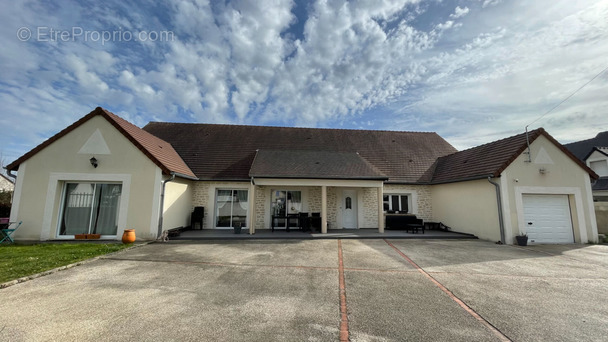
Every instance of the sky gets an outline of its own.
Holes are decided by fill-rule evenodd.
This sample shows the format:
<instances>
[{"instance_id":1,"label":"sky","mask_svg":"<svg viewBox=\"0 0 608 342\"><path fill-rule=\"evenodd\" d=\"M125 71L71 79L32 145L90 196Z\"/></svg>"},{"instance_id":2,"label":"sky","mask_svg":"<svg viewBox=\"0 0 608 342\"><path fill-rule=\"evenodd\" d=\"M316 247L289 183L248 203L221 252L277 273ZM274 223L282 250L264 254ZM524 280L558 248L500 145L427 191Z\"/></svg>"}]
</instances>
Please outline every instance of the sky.
<instances>
[{"instance_id":1,"label":"sky","mask_svg":"<svg viewBox=\"0 0 608 342\"><path fill-rule=\"evenodd\" d=\"M253 1L112 1L0 1L0 127L0 154L9 163L100 105L139 126L158 121L436 132L460 150L523 132L528 124L530 129L543 127L562 144L592 137L608 128L608 70L608 26L608 1L515 0L349 1L333 0L311 1L275 0ZM538 118L597 75L594 80L546 116Z\"/></svg>"}]
</instances>

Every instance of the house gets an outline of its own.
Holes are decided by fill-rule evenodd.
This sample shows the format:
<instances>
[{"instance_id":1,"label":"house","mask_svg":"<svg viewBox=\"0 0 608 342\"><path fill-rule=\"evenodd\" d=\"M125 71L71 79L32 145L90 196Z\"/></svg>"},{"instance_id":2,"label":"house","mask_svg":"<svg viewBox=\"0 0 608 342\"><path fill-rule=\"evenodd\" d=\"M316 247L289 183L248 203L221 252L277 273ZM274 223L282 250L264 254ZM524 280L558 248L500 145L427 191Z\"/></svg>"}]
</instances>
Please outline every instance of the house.
<instances>
[{"instance_id":1,"label":"house","mask_svg":"<svg viewBox=\"0 0 608 342\"><path fill-rule=\"evenodd\" d=\"M14 184L12 180L3 174L0 173L0 192L12 192L14 189Z\"/></svg>"},{"instance_id":2,"label":"house","mask_svg":"<svg viewBox=\"0 0 608 342\"><path fill-rule=\"evenodd\" d=\"M604 234L608 234L608 131L598 133L594 138L571 143L563 145L584 163L599 175L599 179L592 182L592 190L598 227L598 231Z\"/></svg>"},{"instance_id":3,"label":"house","mask_svg":"<svg viewBox=\"0 0 608 342\"><path fill-rule=\"evenodd\" d=\"M374 229L384 233L385 214L413 214L427 221L441 221L460 232L472 233L483 239L512 243L518 233L528 233L532 243L562 243L598 241L589 179L598 176L542 129L537 130L459 152L436 133L276 127L152 122L141 129L99 107L7 166L8 171L17 173L12 219L24 220L17 239L30 240L71 239L78 233L99 233L104 238L119 240L125 228L135 229L139 239L155 239L163 230L190 225L190 214L195 207L205 207L203 229L229 229L237 224L249 229L250 233L273 226L285 230L288 214L320 213L322 233L330 229Z\"/></svg>"}]
</instances>

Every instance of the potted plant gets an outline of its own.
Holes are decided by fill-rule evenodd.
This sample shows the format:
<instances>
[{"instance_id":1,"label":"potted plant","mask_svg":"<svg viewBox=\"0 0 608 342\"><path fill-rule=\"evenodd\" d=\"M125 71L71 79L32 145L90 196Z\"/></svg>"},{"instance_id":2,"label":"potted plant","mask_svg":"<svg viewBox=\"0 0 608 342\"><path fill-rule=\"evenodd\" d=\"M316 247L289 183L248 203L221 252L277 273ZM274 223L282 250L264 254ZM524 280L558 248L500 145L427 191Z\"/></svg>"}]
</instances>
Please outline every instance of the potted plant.
<instances>
[{"instance_id":1,"label":"potted plant","mask_svg":"<svg viewBox=\"0 0 608 342\"><path fill-rule=\"evenodd\" d=\"M518 245L521 246L527 246L528 237L526 233L521 233L520 235L516 236L516 240Z\"/></svg>"},{"instance_id":2,"label":"potted plant","mask_svg":"<svg viewBox=\"0 0 608 342\"><path fill-rule=\"evenodd\" d=\"M234 233L236 234L240 234L241 232L242 227L241 223L234 223Z\"/></svg>"}]
</instances>

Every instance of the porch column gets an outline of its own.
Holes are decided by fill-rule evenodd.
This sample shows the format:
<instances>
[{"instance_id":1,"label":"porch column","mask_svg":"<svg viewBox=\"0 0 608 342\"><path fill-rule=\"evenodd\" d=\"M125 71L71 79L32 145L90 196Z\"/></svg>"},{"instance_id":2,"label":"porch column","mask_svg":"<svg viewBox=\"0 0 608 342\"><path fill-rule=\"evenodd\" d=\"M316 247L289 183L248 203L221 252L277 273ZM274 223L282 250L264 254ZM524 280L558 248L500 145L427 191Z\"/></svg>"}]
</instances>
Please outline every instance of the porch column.
<instances>
[{"instance_id":1,"label":"porch column","mask_svg":"<svg viewBox=\"0 0 608 342\"><path fill-rule=\"evenodd\" d=\"M252 182L250 185L249 192L249 204L248 208L249 212L249 218L248 222L249 232L251 235L255 233L255 206L256 208L255 201L255 186Z\"/></svg>"},{"instance_id":2,"label":"porch column","mask_svg":"<svg viewBox=\"0 0 608 342\"><path fill-rule=\"evenodd\" d=\"M321 190L322 190L321 209L321 232L324 234L328 233L327 232L327 187L324 185Z\"/></svg>"},{"instance_id":3,"label":"porch column","mask_svg":"<svg viewBox=\"0 0 608 342\"><path fill-rule=\"evenodd\" d=\"M378 232L380 233L384 233L384 227L385 221L384 217L383 198L383 187L381 186L382 187L378 187L377 191L378 195Z\"/></svg>"}]
</instances>

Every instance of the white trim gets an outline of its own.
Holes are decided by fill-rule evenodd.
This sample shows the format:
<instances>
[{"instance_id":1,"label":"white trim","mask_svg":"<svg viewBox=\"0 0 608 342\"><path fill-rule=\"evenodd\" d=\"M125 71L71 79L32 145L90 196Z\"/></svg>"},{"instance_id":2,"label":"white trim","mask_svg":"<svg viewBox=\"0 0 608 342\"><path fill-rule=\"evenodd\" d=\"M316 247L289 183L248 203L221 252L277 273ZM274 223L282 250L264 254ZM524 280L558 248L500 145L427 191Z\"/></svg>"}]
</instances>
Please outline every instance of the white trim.
<instances>
[{"instance_id":1,"label":"white trim","mask_svg":"<svg viewBox=\"0 0 608 342\"><path fill-rule=\"evenodd\" d=\"M117 235L112 237L117 239L122 236L126 225L130 192L131 174L100 174L78 173L50 173L49 180L41 232L41 240L47 240L51 238L58 238L58 221L55 227L54 235L52 229L52 218L55 211L55 199L59 182L78 181L113 182L118 182L122 183L121 202L119 212Z\"/></svg>"},{"instance_id":2,"label":"white trim","mask_svg":"<svg viewBox=\"0 0 608 342\"><path fill-rule=\"evenodd\" d=\"M588 195L587 197L588 209L589 216L591 225L591 241L597 244L598 240L598 234L597 219L595 213L595 206L593 200L593 195L591 187L591 183L589 175L585 173L583 176L585 186L585 190ZM583 241L584 244L587 241Z\"/></svg>"},{"instance_id":3,"label":"white trim","mask_svg":"<svg viewBox=\"0 0 608 342\"><path fill-rule=\"evenodd\" d=\"M378 187L383 185L383 181L365 180L343 180L321 179L289 179L259 178L255 178L255 185L266 186L304 186L308 187L313 186L340 187L351 187L355 188L366 187Z\"/></svg>"},{"instance_id":4,"label":"white trim","mask_svg":"<svg viewBox=\"0 0 608 342\"><path fill-rule=\"evenodd\" d=\"M228 184L223 185L212 186L210 187L214 189L213 194L213 200L212 205L213 211L213 215L209 215L212 217L212 226L211 224L212 229L225 230L233 229L233 227L217 227L216 224L217 220L216 216L217 214L216 210L217 198L217 190L244 190L248 192L248 201L251 201L250 189L248 186L236 187L232 187ZM250 215L250 206L248 202L248 207L245 221L249 226L250 219L249 221ZM251 227L247 226L248 230Z\"/></svg>"},{"instance_id":5,"label":"white trim","mask_svg":"<svg viewBox=\"0 0 608 342\"><path fill-rule=\"evenodd\" d=\"M579 243L587 243L588 240L585 220L584 209L582 198L581 189L577 187L545 187L523 186L515 187L515 198L518 221L518 234L526 231L524 223L523 198L523 194L540 194L563 195L573 195L575 201L579 234ZM570 212L572 219L574 218Z\"/></svg>"},{"instance_id":6,"label":"white trim","mask_svg":"<svg viewBox=\"0 0 608 342\"><path fill-rule=\"evenodd\" d=\"M160 215L160 196L162 185L162 170L156 166L155 170L154 189L151 206L152 210L151 211L150 232L151 236L158 236L158 227Z\"/></svg>"},{"instance_id":7,"label":"white trim","mask_svg":"<svg viewBox=\"0 0 608 342\"><path fill-rule=\"evenodd\" d=\"M14 188L11 210L10 215L10 222L17 222L18 220L19 210L23 186L23 181L25 174L26 162L24 162L19 165L19 168Z\"/></svg>"},{"instance_id":8,"label":"white trim","mask_svg":"<svg viewBox=\"0 0 608 342\"><path fill-rule=\"evenodd\" d=\"M500 191L502 204L503 218L504 231L505 243L509 244L513 241L510 237L514 236L512 223L511 216L511 211L509 197L509 180L506 172L502 171L500 179Z\"/></svg>"},{"instance_id":9,"label":"white trim","mask_svg":"<svg viewBox=\"0 0 608 342\"><path fill-rule=\"evenodd\" d=\"M418 209L418 195L417 190L413 189L405 189L387 190L383 189L383 195L408 195L408 213L417 215L419 214Z\"/></svg>"}]
</instances>

